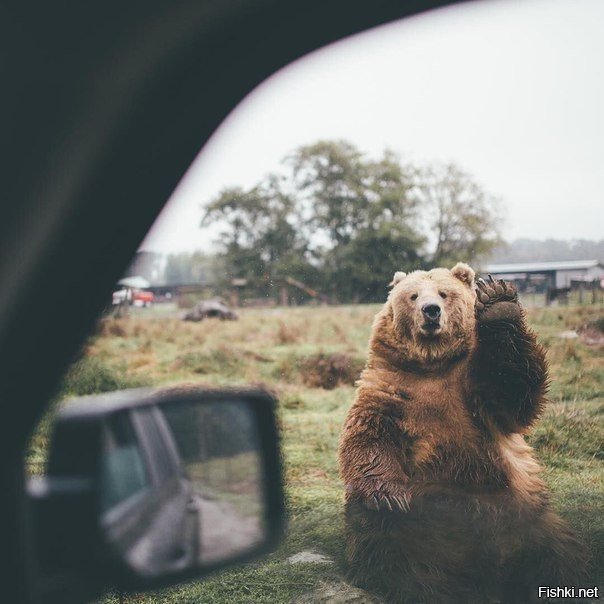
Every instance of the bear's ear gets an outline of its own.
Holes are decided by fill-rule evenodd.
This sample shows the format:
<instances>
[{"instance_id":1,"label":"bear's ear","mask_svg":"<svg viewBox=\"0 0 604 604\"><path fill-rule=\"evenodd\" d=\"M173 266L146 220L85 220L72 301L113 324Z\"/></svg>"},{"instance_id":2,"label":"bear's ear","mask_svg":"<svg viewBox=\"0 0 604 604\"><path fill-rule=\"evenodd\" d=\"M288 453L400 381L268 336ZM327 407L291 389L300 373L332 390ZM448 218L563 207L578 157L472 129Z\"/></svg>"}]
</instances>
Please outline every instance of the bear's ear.
<instances>
[{"instance_id":1,"label":"bear's ear","mask_svg":"<svg viewBox=\"0 0 604 604\"><path fill-rule=\"evenodd\" d=\"M403 280L406 276L406 273L401 271L397 271L394 275L392 280L389 284L389 287L393 287L398 283Z\"/></svg>"},{"instance_id":2,"label":"bear's ear","mask_svg":"<svg viewBox=\"0 0 604 604\"><path fill-rule=\"evenodd\" d=\"M458 279L466 284L471 288L474 282L475 273L473 269L468 265L464 263L458 262L451 270L451 274Z\"/></svg>"}]
</instances>

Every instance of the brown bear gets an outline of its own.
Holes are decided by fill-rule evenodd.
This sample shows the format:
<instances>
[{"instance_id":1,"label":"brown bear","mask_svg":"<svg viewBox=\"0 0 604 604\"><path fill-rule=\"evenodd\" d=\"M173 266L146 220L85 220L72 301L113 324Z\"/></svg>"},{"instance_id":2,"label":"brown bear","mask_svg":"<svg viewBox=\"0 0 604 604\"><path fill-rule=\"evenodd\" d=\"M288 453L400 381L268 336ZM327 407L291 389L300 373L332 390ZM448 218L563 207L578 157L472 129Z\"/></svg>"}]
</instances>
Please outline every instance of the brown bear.
<instances>
[{"instance_id":1,"label":"brown bear","mask_svg":"<svg viewBox=\"0 0 604 604\"><path fill-rule=\"evenodd\" d=\"M549 506L547 488L539 476L541 469L524 437L544 409L548 378L545 353L528 327L514 287L500 280L477 280L470 266L460 263L453 268L395 274L387 301L374 320L367 363L358 384L357 396L345 422L339 452L341 475L346 487L346 553L352 582L385 596L387 602L439 603L502 602L525 604L538 600L538 586L579 585L586 562L583 548L562 519Z\"/></svg>"}]
</instances>

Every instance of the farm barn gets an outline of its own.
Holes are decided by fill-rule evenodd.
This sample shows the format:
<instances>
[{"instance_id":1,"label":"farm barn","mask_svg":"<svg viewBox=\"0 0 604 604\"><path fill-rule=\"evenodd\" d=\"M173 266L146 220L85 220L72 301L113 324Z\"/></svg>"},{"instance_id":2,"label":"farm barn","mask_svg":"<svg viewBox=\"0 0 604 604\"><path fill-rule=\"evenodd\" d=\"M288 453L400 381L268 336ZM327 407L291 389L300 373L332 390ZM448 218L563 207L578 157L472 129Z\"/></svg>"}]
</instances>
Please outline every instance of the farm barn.
<instances>
[{"instance_id":1,"label":"farm barn","mask_svg":"<svg viewBox=\"0 0 604 604\"><path fill-rule=\"evenodd\" d=\"M516 282L529 280L533 281L535 277L546 282L547 287L554 288L571 287L573 281L579 281L591 283L595 280L601 282L604 278L604 263L597 260L582 260L578 261L568 261L498 264L489 264L484 267L484 273L491 274L495 277Z\"/></svg>"},{"instance_id":2,"label":"farm barn","mask_svg":"<svg viewBox=\"0 0 604 604\"><path fill-rule=\"evenodd\" d=\"M520 292L525 293L542 292L546 294L546 305L556 300L566 304L568 295L573 290L579 291L579 302L583 301L583 292L591 291L592 302L595 302L603 287L604 277L604 263L597 260L572 261L498 264L489 264L484 267L483 273L499 278L514 282Z\"/></svg>"}]
</instances>

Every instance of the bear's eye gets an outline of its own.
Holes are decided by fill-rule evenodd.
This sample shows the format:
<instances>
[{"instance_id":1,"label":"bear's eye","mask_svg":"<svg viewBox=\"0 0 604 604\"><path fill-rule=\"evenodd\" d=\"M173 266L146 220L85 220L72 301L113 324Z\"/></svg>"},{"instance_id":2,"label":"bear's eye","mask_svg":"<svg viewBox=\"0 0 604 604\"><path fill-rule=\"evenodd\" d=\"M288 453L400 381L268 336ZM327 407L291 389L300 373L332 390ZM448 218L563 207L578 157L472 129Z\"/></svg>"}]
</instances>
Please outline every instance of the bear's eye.
<instances>
[{"instance_id":1,"label":"bear's eye","mask_svg":"<svg viewBox=\"0 0 604 604\"><path fill-rule=\"evenodd\" d=\"M410 300L416 300L418 298L418 294L417 293L413 293L415 294L412 294L410 298L412 299Z\"/></svg>"},{"instance_id":2,"label":"bear's eye","mask_svg":"<svg viewBox=\"0 0 604 604\"><path fill-rule=\"evenodd\" d=\"M439 294L442 299L446 299L447 298L447 294L444 292L439 292Z\"/></svg>"}]
</instances>

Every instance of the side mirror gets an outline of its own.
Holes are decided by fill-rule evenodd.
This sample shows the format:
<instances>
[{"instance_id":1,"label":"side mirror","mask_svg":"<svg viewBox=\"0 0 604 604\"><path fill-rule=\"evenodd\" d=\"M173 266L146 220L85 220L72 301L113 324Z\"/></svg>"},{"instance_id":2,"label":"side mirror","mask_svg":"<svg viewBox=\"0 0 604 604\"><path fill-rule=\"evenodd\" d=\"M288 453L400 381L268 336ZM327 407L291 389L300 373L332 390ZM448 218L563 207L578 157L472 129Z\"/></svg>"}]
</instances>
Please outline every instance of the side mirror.
<instances>
[{"instance_id":1,"label":"side mirror","mask_svg":"<svg viewBox=\"0 0 604 604\"><path fill-rule=\"evenodd\" d=\"M31 481L29 490L34 504L36 548L42 598L67 602L93 596L104 588L113 587L123 591L153 589L187 580L270 551L277 544L283 525L282 481L273 398L262 390L211 390L189 387L159 391L133 390L74 400L56 416L46 477Z\"/></svg>"}]
</instances>

